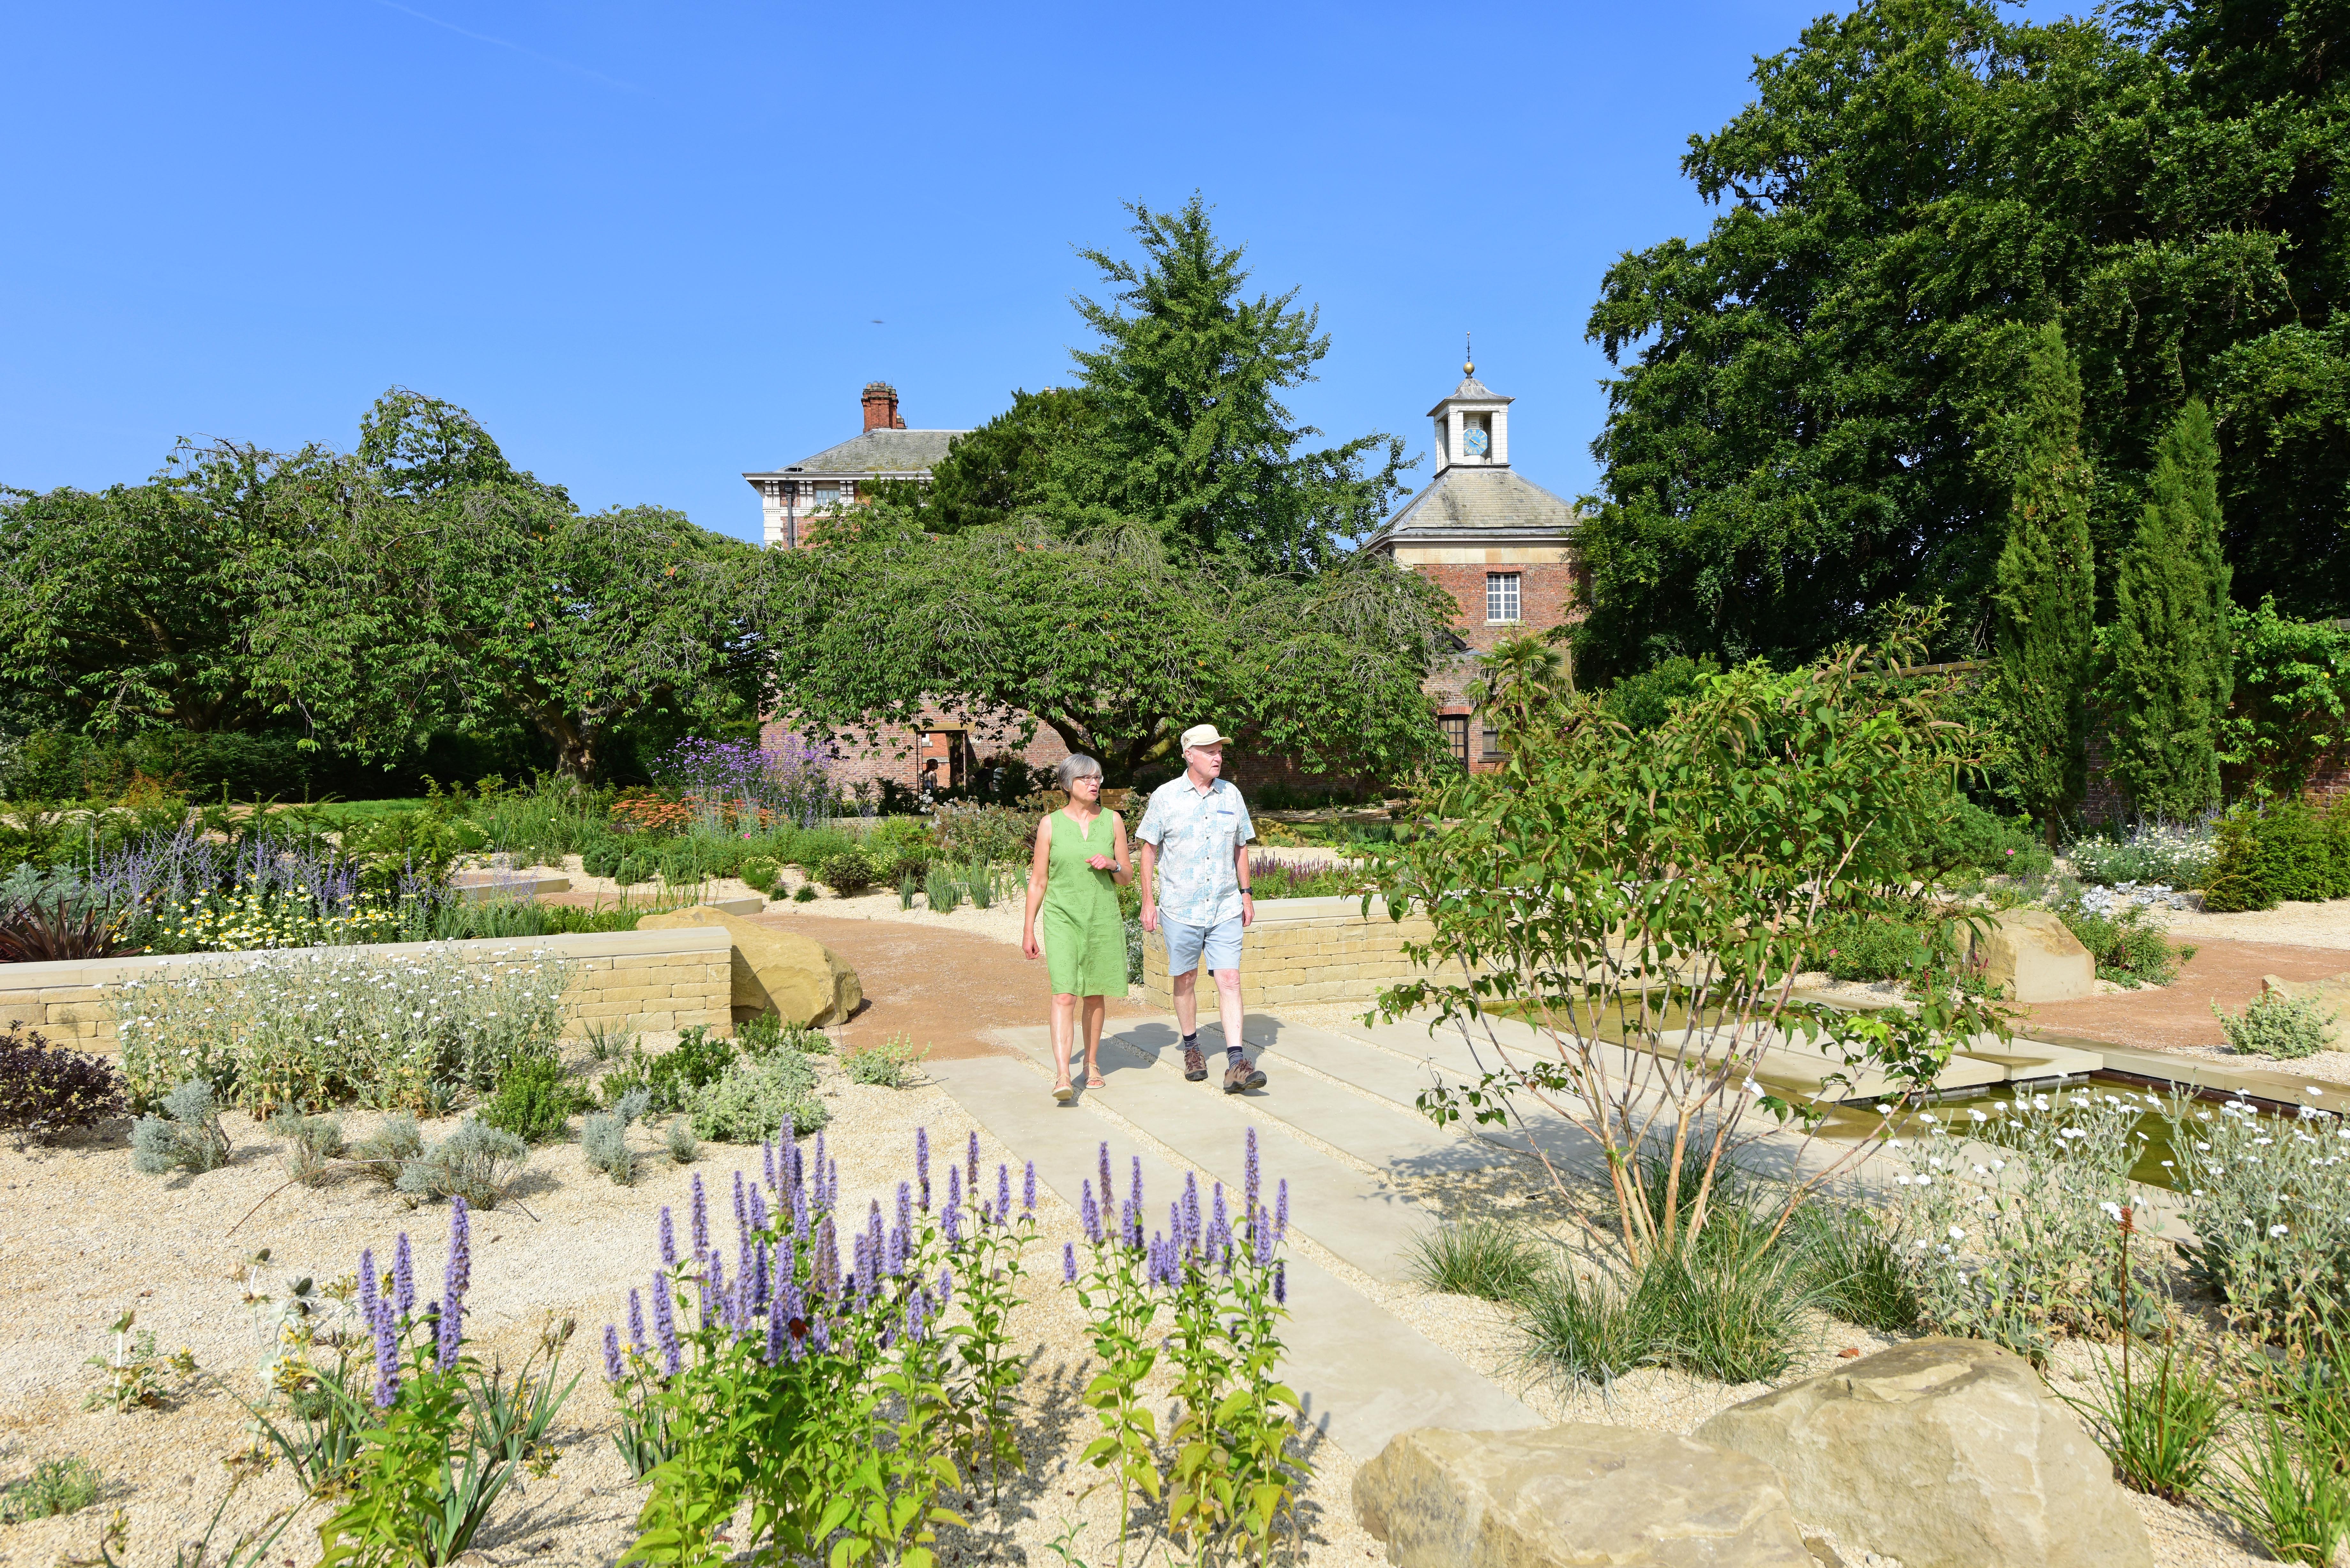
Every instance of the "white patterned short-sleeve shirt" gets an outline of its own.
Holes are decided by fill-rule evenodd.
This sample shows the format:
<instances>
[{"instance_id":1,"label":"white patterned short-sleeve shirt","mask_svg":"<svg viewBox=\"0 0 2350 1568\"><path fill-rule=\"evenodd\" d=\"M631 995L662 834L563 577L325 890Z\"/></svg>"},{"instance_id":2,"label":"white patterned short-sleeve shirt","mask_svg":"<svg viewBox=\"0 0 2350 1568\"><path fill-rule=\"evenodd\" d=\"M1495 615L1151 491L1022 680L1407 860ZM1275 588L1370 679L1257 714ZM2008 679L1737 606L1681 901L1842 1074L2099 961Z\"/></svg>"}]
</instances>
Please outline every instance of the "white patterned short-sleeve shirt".
<instances>
[{"instance_id":1,"label":"white patterned short-sleeve shirt","mask_svg":"<svg viewBox=\"0 0 2350 1568\"><path fill-rule=\"evenodd\" d=\"M1238 788L1220 777L1204 794L1194 787L1186 774L1159 787L1151 795L1136 838L1157 847L1158 883L1157 902L1161 917L1190 926L1215 926L1242 913L1235 857L1238 847L1254 839L1253 826Z\"/></svg>"}]
</instances>

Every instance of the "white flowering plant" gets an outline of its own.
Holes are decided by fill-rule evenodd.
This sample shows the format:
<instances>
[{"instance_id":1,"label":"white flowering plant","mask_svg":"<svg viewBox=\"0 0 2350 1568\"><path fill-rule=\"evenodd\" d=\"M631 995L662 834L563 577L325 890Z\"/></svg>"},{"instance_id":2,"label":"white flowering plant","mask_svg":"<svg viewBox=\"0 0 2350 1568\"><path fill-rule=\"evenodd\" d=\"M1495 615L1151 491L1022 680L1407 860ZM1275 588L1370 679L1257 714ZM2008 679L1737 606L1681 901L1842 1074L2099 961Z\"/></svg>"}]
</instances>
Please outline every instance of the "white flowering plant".
<instances>
[{"instance_id":1,"label":"white flowering plant","mask_svg":"<svg viewBox=\"0 0 2350 1568\"><path fill-rule=\"evenodd\" d=\"M2213 823L2190 824L2146 824L2121 833L2091 835L2074 841L2065 853L2082 881L2110 886L2160 884L2162 891L2199 888L2217 854Z\"/></svg>"},{"instance_id":2,"label":"white flowering plant","mask_svg":"<svg viewBox=\"0 0 2350 1568\"><path fill-rule=\"evenodd\" d=\"M2290 1345L2350 1319L2350 1128L2339 1116L2305 1106L2293 1116L2262 1116L2248 1102L2220 1105L2180 1105L2169 1114L2170 1137L2181 1175L2179 1192L2197 1239L2184 1249L2193 1276L2218 1297L2239 1329Z\"/></svg>"},{"instance_id":3,"label":"white flowering plant","mask_svg":"<svg viewBox=\"0 0 2350 1568\"><path fill-rule=\"evenodd\" d=\"M2061 1335L2107 1337L2121 1327L2125 1307L2114 1240L2120 1211L2130 1204L2129 1177L2148 1141L2141 1118L2160 1106L2154 1098L2094 1087L2022 1095L1966 1109L1921 1110L1891 1145L1902 1170L1895 1179L1900 1219L1900 1251L1928 1323L1945 1333L1990 1339L2040 1362ZM2144 1316L2155 1300L2152 1249L2141 1249L2131 1258L2133 1310Z\"/></svg>"},{"instance_id":4,"label":"white flowering plant","mask_svg":"<svg viewBox=\"0 0 2350 1568\"><path fill-rule=\"evenodd\" d=\"M180 1082L201 1076L258 1116L353 1102L382 1108L423 1107L443 1098L451 1085L486 1095L515 1060L551 1048L564 1023L568 965L540 951L515 949L484 962L436 945L410 948L286 950L148 971L111 986L106 999L121 1042L124 1076L135 1104L151 1104Z\"/></svg>"}]
</instances>

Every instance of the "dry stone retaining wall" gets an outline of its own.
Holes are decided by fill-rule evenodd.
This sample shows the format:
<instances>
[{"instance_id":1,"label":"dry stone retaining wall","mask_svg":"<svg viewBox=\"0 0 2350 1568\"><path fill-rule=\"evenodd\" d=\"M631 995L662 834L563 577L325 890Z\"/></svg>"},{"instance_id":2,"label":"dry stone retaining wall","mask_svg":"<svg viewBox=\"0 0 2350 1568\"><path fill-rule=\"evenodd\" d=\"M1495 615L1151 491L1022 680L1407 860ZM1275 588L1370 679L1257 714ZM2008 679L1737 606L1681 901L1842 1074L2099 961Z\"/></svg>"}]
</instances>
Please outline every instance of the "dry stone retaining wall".
<instances>
[{"instance_id":1,"label":"dry stone retaining wall","mask_svg":"<svg viewBox=\"0 0 2350 1568\"><path fill-rule=\"evenodd\" d=\"M1255 904L1255 918L1243 935L1241 969L1243 1004L1251 1008L1294 1002L1351 1001L1412 977L1416 971L1402 950L1406 940L1426 942L1433 934L1430 922L1419 913L1395 922L1378 899L1366 918L1358 896L1265 900ZM1158 1008L1172 1006L1164 935L1146 934L1143 1000ZM1202 971L1200 983L1204 996L1212 996L1212 983Z\"/></svg>"},{"instance_id":2,"label":"dry stone retaining wall","mask_svg":"<svg viewBox=\"0 0 2350 1568\"><path fill-rule=\"evenodd\" d=\"M488 965L539 953L569 965L566 1033L577 1034L591 1022L647 1032L676 1030L698 1024L724 1034L731 1027L733 949L726 930L716 927L690 928L434 944L382 944L354 950L390 958L432 948ZM208 953L0 965L0 1028L18 1022L37 1029L56 1043L112 1053L119 1047L103 1002L108 988L135 975L177 967L235 961L242 954Z\"/></svg>"}]
</instances>

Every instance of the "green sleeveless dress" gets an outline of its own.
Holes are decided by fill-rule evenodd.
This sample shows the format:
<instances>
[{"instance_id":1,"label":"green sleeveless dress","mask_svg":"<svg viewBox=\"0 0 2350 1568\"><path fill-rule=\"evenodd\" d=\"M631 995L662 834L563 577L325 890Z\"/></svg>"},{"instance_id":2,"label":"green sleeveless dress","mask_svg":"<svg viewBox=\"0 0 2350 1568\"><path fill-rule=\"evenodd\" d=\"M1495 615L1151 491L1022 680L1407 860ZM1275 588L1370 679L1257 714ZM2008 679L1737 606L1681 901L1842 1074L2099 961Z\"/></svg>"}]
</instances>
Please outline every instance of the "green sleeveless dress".
<instances>
[{"instance_id":1,"label":"green sleeveless dress","mask_svg":"<svg viewBox=\"0 0 2350 1568\"><path fill-rule=\"evenodd\" d=\"M1126 939L1113 875L1087 865L1090 856L1113 854L1115 829L1106 810L1084 828L1058 809L1048 817L1050 834L1046 890L1041 907L1041 938L1055 995L1123 995L1127 986Z\"/></svg>"}]
</instances>

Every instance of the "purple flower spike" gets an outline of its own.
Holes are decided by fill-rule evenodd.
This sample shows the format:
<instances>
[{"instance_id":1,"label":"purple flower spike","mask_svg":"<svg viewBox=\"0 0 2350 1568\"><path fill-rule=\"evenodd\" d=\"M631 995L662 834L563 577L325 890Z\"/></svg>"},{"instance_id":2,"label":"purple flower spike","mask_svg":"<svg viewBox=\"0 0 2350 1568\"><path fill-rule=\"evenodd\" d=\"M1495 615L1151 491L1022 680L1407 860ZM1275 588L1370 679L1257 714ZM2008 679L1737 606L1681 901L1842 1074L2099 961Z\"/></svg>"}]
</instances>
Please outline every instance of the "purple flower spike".
<instances>
[{"instance_id":1,"label":"purple flower spike","mask_svg":"<svg viewBox=\"0 0 2350 1568\"><path fill-rule=\"evenodd\" d=\"M436 1369L445 1374L455 1368L463 1343L463 1298L452 1295L442 1304L437 1329Z\"/></svg>"},{"instance_id":2,"label":"purple flower spike","mask_svg":"<svg viewBox=\"0 0 2350 1568\"><path fill-rule=\"evenodd\" d=\"M981 1152L978 1136L975 1127L969 1132L966 1153L966 1184L975 1197L979 1189L981 1163Z\"/></svg>"},{"instance_id":3,"label":"purple flower spike","mask_svg":"<svg viewBox=\"0 0 2350 1568\"><path fill-rule=\"evenodd\" d=\"M1285 1178L1278 1181L1274 1224L1274 1237L1277 1241L1284 1240L1288 1220L1289 1203L1288 1184Z\"/></svg>"},{"instance_id":4,"label":"purple flower spike","mask_svg":"<svg viewBox=\"0 0 2350 1568\"><path fill-rule=\"evenodd\" d=\"M1246 1128L1245 1136L1243 1212L1253 1214L1259 1206L1260 1180L1260 1160L1257 1130L1253 1125Z\"/></svg>"},{"instance_id":5,"label":"purple flower spike","mask_svg":"<svg viewBox=\"0 0 2350 1568\"><path fill-rule=\"evenodd\" d=\"M1230 1234L1230 1228L1223 1189L1220 1182L1213 1186L1209 1228L1211 1232L1222 1236L1228 1242Z\"/></svg>"},{"instance_id":6,"label":"purple flower spike","mask_svg":"<svg viewBox=\"0 0 2350 1568\"><path fill-rule=\"evenodd\" d=\"M690 1232L694 1251L697 1255L706 1252L709 1247L707 1200L702 1175L698 1172L693 1177L691 1189Z\"/></svg>"},{"instance_id":7,"label":"purple flower spike","mask_svg":"<svg viewBox=\"0 0 2350 1568\"><path fill-rule=\"evenodd\" d=\"M771 1189L777 1189L778 1183L777 1151L775 1144L771 1138L763 1145L763 1175L765 1187Z\"/></svg>"},{"instance_id":8,"label":"purple flower spike","mask_svg":"<svg viewBox=\"0 0 2350 1568\"><path fill-rule=\"evenodd\" d=\"M652 1279L653 1314L655 1334L661 1352L665 1375L672 1378L678 1376L681 1368L681 1354L675 1329L674 1314L668 1276L664 1273L656 1273Z\"/></svg>"},{"instance_id":9,"label":"purple flower spike","mask_svg":"<svg viewBox=\"0 0 2350 1568\"><path fill-rule=\"evenodd\" d=\"M1036 1207L1038 1180L1035 1160L1029 1159L1025 1165L1024 1182L1024 1210L1032 1213Z\"/></svg>"},{"instance_id":10,"label":"purple flower spike","mask_svg":"<svg viewBox=\"0 0 2350 1568\"><path fill-rule=\"evenodd\" d=\"M1112 1175L1113 1167L1107 1141L1102 1141L1097 1149L1100 1201L1106 1211L1115 1200Z\"/></svg>"},{"instance_id":11,"label":"purple flower spike","mask_svg":"<svg viewBox=\"0 0 2350 1568\"><path fill-rule=\"evenodd\" d=\"M930 1207L931 1188L930 1170L930 1148L927 1127L921 1127L916 1129L916 1179L920 1187L920 1205L926 1213Z\"/></svg>"},{"instance_id":12,"label":"purple flower spike","mask_svg":"<svg viewBox=\"0 0 2350 1568\"><path fill-rule=\"evenodd\" d=\"M738 1168L733 1174L733 1205L739 1240L750 1227L745 1182L743 1172Z\"/></svg>"},{"instance_id":13,"label":"purple flower spike","mask_svg":"<svg viewBox=\"0 0 2350 1568\"><path fill-rule=\"evenodd\" d=\"M640 1356L646 1352L647 1345L642 1303L639 1292L632 1286L629 1297L629 1318L631 1349Z\"/></svg>"},{"instance_id":14,"label":"purple flower spike","mask_svg":"<svg viewBox=\"0 0 2350 1568\"><path fill-rule=\"evenodd\" d=\"M941 1211L941 1233L946 1243L950 1248L960 1246L962 1241L960 1204L951 1204ZM951 1177L953 1173L953 1168L950 1168Z\"/></svg>"},{"instance_id":15,"label":"purple flower spike","mask_svg":"<svg viewBox=\"0 0 2350 1568\"><path fill-rule=\"evenodd\" d=\"M660 1210L660 1255L665 1267L675 1268L678 1259L672 1215L670 1206L664 1204Z\"/></svg>"},{"instance_id":16,"label":"purple flower spike","mask_svg":"<svg viewBox=\"0 0 2350 1568\"><path fill-rule=\"evenodd\" d=\"M768 1366L775 1366L784 1357L786 1340L783 1299L779 1296L770 1302L766 1314L766 1330L763 1358Z\"/></svg>"},{"instance_id":17,"label":"purple flower spike","mask_svg":"<svg viewBox=\"0 0 2350 1568\"><path fill-rule=\"evenodd\" d=\"M828 1168L825 1132L820 1128L816 1134L813 1155L816 1178L823 1189L817 1195L817 1207L827 1209L837 1207L837 1193L836 1189L826 1184L826 1177Z\"/></svg>"},{"instance_id":18,"label":"purple flower spike","mask_svg":"<svg viewBox=\"0 0 2350 1568\"><path fill-rule=\"evenodd\" d=\"M1285 1304L1285 1262L1275 1265L1274 1276L1274 1293L1276 1303Z\"/></svg>"},{"instance_id":19,"label":"purple flower spike","mask_svg":"<svg viewBox=\"0 0 2350 1568\"><path fill-rule=\"evenodd\" d=\"M470 1285L470 1233L469 1209L463 1198L452 1195L451 1199L451 1229L450 1255L444 1284L446 1293L452 1303L460 1303Z\"/></svg>"},{"instance_id":20,"label":"purple flower spike","mask_svg":"<svg viewBox=\"0 0 2350 1568\"><path fill-rule=\"evenodd\" d=\"M702 1324L706 1326L714 1319L723 1324L725 1318L725 1274L722 1257L713 1253L709 1260L702 1297Z\"/></svg>"},{"instance_id":21,"label":"purple flower spike","mask_svg":"<svg viewBox=\"0 0 2350 1568\"><path fill-rule=\"evenodd\" d=\"M926 1303L926 1293L919 1289L909 1292L905 1323L905 1335L909 1342L919 1343L924 1338L926 1327L924 1310Z\"/></svg>"},{"instance_id":22,"label":"purple flower spike","mask_svg":"<svg viewBox=\"0 0 2350 1568\"><path fill-rule=\"evenodd\" d=\"M1271 1265L1274 1251L1274 1231L1271 1214L1260 1208L1251 1224L1251 1231L1255 1242L1255 1254L1257 1265L1261 1268Z\"/></svg>"},{"instance_id":23,"label":"purple flower spike","mask_svg":"<svg viewBox=\"0 0 2350 1568\"><path fill-rule=\"evenodd\" d=\"M1189 1246L1181 1205L1178 1203L1170 1203L1168 1241L1170 1248L1179 1252L1185 1251Z\"/></svg>"},{"instance_id":24,"label":"purple flower spike","mask_svg":"<svg viewBox=\"0 0 2350 1568\"><path fill-rule=\"evenodd\" d=\"M771 1218L762 1189L754 1184L749 1192L749 1215L752 1231L755 1233L764 1233L769 1230Z\"/></svg>"},{"instance_id":25,"label":"purple flower spike","mask_svg":"<svg viewBox=\"0 0 2350 1568\"><path fill-rule=\"evenodd\" d=\"M392 1314L388 1303L378 1298L373 1326L378 1379L375 1396L377 1408L389 1408L397 1401L400 1386L398 1343Z\"/></svg>"},{"instance_id":26,"label":"purple flower spike","mask_svg":"<svg viewBox=\"0 0 2350 1568\"><path fill-rule=\"evenodd\" d=\"M1011 1211L1011 1192L1010 1173L1007 1164L999 1163L994 1215L998 1222L1008 1222Z\"/></svg>"},{"instance_id":27,"label":"purple flower spike","mask_svg":"<svg viewBox=\"0 0 2350 1568\"><path fill-rule=\"evenodd\" d=\"M948 1205L950 1209L960 1208L962 1202L963 1188L961 1170L955 1167L950 1166L948 1171L949 1178ZM977 1194L976 1182L972 1183L972 1194L975 1199Z\"/></svg>"},{"instance_id":28,"label":"purple flower spike","mask_svg":"<svg viewBox=\"0 0 2350 1568\"><path fill-rule=\"evenodd\" d=\"M951 1268L942 1267L940 1278L938 1310L941 1314L947 1311L952 1300L954 1282Z\"/></svg>"},{"instance_id":29,"label":"purple flower spike","mask_svg":"<svg viewBox=\"0 0 2350 1568\"><path fill-rule=\"evenodd\" d=\"M840 1190L837 1160L834 1159L826 1163L825 1168L823 1208L829 1210L837 1207Z\"/></svg>"},{"instance_id":30,"label":"purple flower spike","mask_svg":"<svg viewBox=\"0 0 2350 1568\"><path fill-rule=\"evenodd\" d=\"M810 1208L806 1189L795 1184L791 1189L791 1201L793 1222L793 1235L796 1241L804 1242L809 1234L811 1220Z\"/></svg>"},{"instance_id":31,"label":"purple flower spike","mask_svg":"<svg viewBox=\"0 0 2350 1568\"><path fill-rule=\"evenodd\" d=\"M900 1181L897 1190L897 1228L901 1231L910 1231L912 1223L912 1198L910 1184ZM928 1210L928 1183L926 1178L923 1182L922 1209Z\"/></svg>"},{"instance_id":32,"label":"purple flower spike","mask_svg":"<svg viewBox=\"0 0 2350 1568\"><path fill-rule=\"evenodd\" d=\"M407 1233L401 1232L398 1237L394 1255L392 1307L398 1317L405 1318L412 1314L414 1300L413 1271L411 1248Z\"/></svg>"},{"instance_id":33,"label":"purple flower spike","mask_svg":"<svg viewBox=\"0 0 2350 1568\"><path fill-rule=\"evenodd\" d=\"M1187 1170L1180 1206L1170 1206L1171 1215L1170 1232L1179 1248L1188 1251L1196 1248L1200 1235L1200 1204L1196 1175Z\"/></svg>"},{"instance_id":34,"label":"purple flower spike","mask_svg":"<svg viewBox=\"0 0 2350 1568\"><path fill-rule=\"evenodd\" d=\"M1063 1274L1065 1282L1073 1283L1077 1278L1077 1269L1074 1242L1065 1242L1063 1260Z\"/></svg>"},{"instance_id":35,"label":"purple flower spike","mask_svg":"<svg viewBox=\"0 0 2350 1568\"><path fill-rule=\"evenodd\" d=\"M1102 1227L1100 1211L1096 1199L1092 1184L1089 1179L1081 1186L1080 1217L1083 1226L1090 1242L1097 1246L1102 1242Z\"/></svg>"},{"instance_id":36,"label":"purple flower spike","mask_svg":"<svg viewBox=\"0 0 2350 1568\"><path fill-rule=\"evenodd\" d=\"M604 1328L603 1345L606 1376L608 1383L616 1387L625 1380L626 1371L621 1353L618 1329L608 1323Z\"/></svg>"},{"instance_id":37,"label":"purple flower spike","mask_svg":"<svg viewBox=\"0 0 2350 1568\"><path fill-rule=\"evenodd\" d=\"M1144 1200L1142 1169L1139 1155L1132 1157L1130 1195L1139 1210Z\"/></svg>"}]
</instances>

